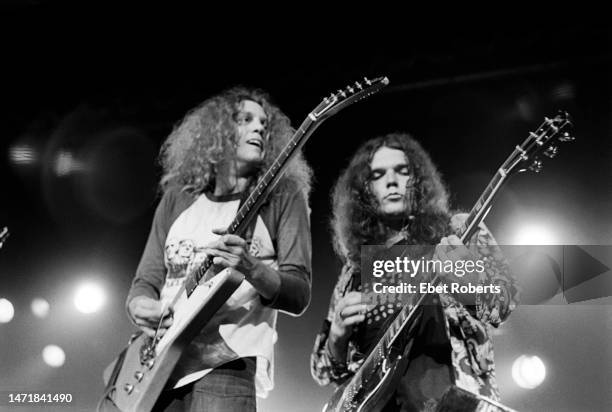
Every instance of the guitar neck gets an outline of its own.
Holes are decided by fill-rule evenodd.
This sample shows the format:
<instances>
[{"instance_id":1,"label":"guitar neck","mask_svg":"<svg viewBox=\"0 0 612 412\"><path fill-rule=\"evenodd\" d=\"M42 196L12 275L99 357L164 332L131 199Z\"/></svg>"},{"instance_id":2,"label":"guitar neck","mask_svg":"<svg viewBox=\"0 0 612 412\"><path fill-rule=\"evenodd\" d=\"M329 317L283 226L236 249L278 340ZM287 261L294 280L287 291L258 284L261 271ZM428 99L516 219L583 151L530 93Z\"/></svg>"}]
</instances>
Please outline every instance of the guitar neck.
<instances>
[{"instance_id":1,"label":"guitar neck","mask_svg":"<svg viewBox=\"0 0 612 412\"><path fill-rule=\"evenodd\" d=\"M459 236L465 244L473 236L478 226L484 219L490 210L493 202L500 189L510 175L510 171L515 170L519 162L523 160L524 152L520 146L516 146L514 150L503 163L489 183L471 210L461 231Z\"/></svg>"},{"instance_id":2,"label":"guitar neck","mask_svg":"<svg viewBox=\"0 0 612 412\"><path fill-rule=\"evenodd\" d=\"M508 162L512 162L513 153L499 169L489 183L471 210L465 222L464 226L460 231L459 236L464 243L468 242L490 210L493 202L500 189L505 182L509 175L504 171L507 170ZM419 299L415 305L405 305L395 318L372 353L385 353L393 344L398 337L417 307L422 303L424 296Z\"/></svg>"},{"instance_id":3,"label":"guitar neck","mask_svg":"<svg viewBox=\"0 0 612 412\"><path fill-rule=\"evenodd\" d=\"M507 177L507 175L500 169L487 186L471 210L459 235L463 243L466 243L473 235L490 210L494 199Z\"/></svg>"},{"instance_id":4,"label":"guitar neck","mask_svg":"<svg viewBox=\"0 0 612 412\"><path fill-rule=\"evenodd\" d=\"M290 160L294 158L306 142L308 138L316 128L310 118L307 118L300 126L291 139L282 150L277 158L266 172L259 180L256 186L251 192L238 211L236 216L229 227L228 233L238 234L242 234L248 225L268 196L274 189L280 180L288 165Z\"/></svg>"}]
</instances>

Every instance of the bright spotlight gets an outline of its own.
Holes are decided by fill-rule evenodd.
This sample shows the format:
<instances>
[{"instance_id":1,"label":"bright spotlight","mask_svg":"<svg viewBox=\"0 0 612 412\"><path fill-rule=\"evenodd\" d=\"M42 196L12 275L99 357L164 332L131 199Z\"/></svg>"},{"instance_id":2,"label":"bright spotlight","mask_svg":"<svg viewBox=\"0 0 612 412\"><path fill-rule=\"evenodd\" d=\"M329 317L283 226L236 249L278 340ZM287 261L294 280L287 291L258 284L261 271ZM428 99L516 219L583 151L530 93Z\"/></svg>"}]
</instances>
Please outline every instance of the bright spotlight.
<instances>
[{"instance_id":1,"label":"bright spotlight","mask_svg":"<svg viewBox=\"0 0 612 412\"><path fill-rule=\"evenodd\" d=\"M77 289L74 296L74 303L76 308L81 312L87 314L98 311L105 303L106 297L104 290L99 285L91 283L80 285Z\"/></svg>"},{"instance_id":2,"label":"bright spotlight","mask_svg":"<svg viewBox=\"0 0 612 412\"><path fill-rule=\"evenodd\" d=\"M33 164L37 159L37 154L34 148L26 145L16 145L11 147L9 153L10 158L13 163L19 165L24 165Z\"/></svg>"},{"instance_id":3,"label":"bright spotlight","mask_svg":"<svg viewBox=\"0 0 612 412\"><path fill-rule=\"evenodd\" d=\"M31 309L33 313L35 316L40 318L44 318L48 315L50 307L49 303L44 299L42 298L36 298L32 300L31 305Z\"/></svg>"},{"instance_id":4,"label":"bright spotlight","mask_svg":"<svg viewBox=\"0 0 612 412\"><path fill-rule=\"evenodd\" d=\"M520 355L514 362L512 368L512 375L514 380L519 387L527 389L533 389L540 385L544 380L546 376L546 369L542 360L538 356Z\"/></svg>"},{"instance_id":5,"label":"bright spotlight","mask_svg":"<svg viewBox=\"0 0 612 412\"><path fill-rule=\"evenodd\" d=\"M14 308L12 304L9 300L3 298L1 299L0 300L0 323L6 323L10 322L13 318L14 316Z\"/></svg>"},{"instance_id":6,"label":"bright spotlight","mask_svg":"<svg viewBox=\"0 0 612 412\"><path fill-rule=\"evenodd\" d=\"M60 150L55 157L54 168L56 175L60 177L69 175L74 172L83 171L83 165L81 161L77 160L74 156L72 152L64 150Z\"/></svg>"},{"instance_id":7,"label":"bright spotlight","mask_svg":"<svg viewBox=\"0 0 612 412\"><path fill-rule=\"evenodd\" d=\"M47 345L42 352L43 359L46 364L52 367L56 368L61 367L64 363L66 358L65 353L59 346L55 345Z\"/></svg>"},{"instance_id":8,"label":"bright spotlight","mask_svg":"<svg viewBox=\"0 0 612 412\"><path fill-rule=\"evenodd\" d=\"M556 237L551 230L544 226L535 224L521 226L514 237L514 243L520 245L548 245L557 244Z\"/></svg>"}]
</instances>

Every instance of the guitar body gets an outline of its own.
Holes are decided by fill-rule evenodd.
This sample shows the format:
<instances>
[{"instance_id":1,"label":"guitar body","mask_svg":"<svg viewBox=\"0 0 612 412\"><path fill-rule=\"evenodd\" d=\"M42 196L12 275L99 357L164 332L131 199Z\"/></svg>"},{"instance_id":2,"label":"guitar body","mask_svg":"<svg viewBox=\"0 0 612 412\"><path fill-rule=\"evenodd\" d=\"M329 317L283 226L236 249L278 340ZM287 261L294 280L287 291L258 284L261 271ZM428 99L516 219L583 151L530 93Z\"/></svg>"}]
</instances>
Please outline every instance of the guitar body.
<instances>
[{"instance_id":1,"label":"guitar body","mask_svg":"<svg viewBox=\"0 0 612 412\"><path fill-rule=\"evenodd\" d=\"M207 323L240 285L245 276L236 271L224 270L210 280L198 286L190 297L182 296L177 303L174 316L175 321L155 347L155 355L148 359L141 355L141 349L147 346L149 338L145 335L141 334L129 344L121 359L115 361L105 370L105 381L111 378L112 371L119 361L120 369L113 382L104 382L115 387L107 396L118 409L123 412L140 411L150 411L153 407L163 389L173 383L169 380L182 352L197 335L201 330L203 325Z\"/></svg>"}]
</instances>

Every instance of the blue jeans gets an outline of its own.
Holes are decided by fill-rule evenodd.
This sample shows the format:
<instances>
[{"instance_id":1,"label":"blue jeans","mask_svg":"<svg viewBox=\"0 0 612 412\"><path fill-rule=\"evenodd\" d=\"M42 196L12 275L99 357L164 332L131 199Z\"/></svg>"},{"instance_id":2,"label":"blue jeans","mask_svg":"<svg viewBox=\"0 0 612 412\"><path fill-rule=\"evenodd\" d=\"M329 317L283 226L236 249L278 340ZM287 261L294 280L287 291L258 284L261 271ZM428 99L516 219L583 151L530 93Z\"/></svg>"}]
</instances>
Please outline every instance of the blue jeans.
<instances>
[{"instance_id":1,"label":"blue jeans","mask_svg":"<svg viewBox=\"0 0 612 412\"><path fill-rule=\"evenodd\" d=\"M153 410L155 411L178 412L256 412L255 380L256 364L256 358L241 358L218 367L202 378L190 385L162 393Z\"/></svg>"}]
</instances>

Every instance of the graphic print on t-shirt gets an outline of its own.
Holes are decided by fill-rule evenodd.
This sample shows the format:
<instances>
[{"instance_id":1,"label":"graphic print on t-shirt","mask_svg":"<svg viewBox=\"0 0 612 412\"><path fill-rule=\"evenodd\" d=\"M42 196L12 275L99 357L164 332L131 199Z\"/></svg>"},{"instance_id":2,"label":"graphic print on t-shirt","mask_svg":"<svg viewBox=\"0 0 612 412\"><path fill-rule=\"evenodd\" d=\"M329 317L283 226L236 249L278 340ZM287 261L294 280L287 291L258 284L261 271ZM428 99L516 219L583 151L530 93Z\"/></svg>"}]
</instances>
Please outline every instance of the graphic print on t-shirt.
<instances>
[{"instance_id":1,"label":"graphic print on t-shirt","mask_svg":"<svg viewBox=\"0 0 612 412\"><path fill-rule=\"evenodd\" d=\"M162 302L170 302L179 290L187 276L199 267L206 258L205 246L220 237L212 232L213 229L223 229L230 225L238 210L239 200L220 202L211 200L202 194L193 204L180 215L172 225L168 233L165 244L164 257L167 273L164 286L161 292ZM249 253L268 263L275 258L275 252L270 235L260 216L258 216L252 238L249 245Z\"/></svg>"}]
</instances>

